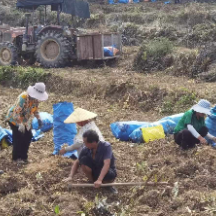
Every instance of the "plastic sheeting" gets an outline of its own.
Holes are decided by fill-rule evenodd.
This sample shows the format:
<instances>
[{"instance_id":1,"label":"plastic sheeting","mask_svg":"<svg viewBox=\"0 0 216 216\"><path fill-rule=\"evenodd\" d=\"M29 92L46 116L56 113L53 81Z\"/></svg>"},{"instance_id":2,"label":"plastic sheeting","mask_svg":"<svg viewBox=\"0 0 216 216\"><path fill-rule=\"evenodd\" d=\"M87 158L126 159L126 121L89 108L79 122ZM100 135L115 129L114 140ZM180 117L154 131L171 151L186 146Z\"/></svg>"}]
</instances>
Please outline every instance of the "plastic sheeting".
<instances>
[{"instance_id":1,"label":"plastic sheeting","mask_svg":"<svg viewBox=\"0 0 216 216\"><path fill-rule=\"evenodd\" d=\"M177 124L182 117L183 117L184 113L179 113L181 114L177 114L165 117L160 120L160 121L163 120L171 120L175 122Z\"/></svg>"},{"instance_id":2,"label":"plastic sheeting","mask_svg":"<svg viewBox=\"0 0 216 216\"><path fill-rule=\"evenodd\" d=\"M0 127L0 141L4 138L5 138L8 144L12 144L12 130L7 129ZM32 136L33 134L32 141L32 142L39 141L37 140L41 139L44 135L41 130L32 130Z\"/></svg>"},{"instance_id":3,"label":"plastic sheeting","mask_svg":"<svg viewBox=\"0 0 216 216\"><path fill-rule=\"evenodd\" d=\"M165 137L165 135L164 130L162 125L160 123L160 125L152 127L142 128L141 127L142 135L143 139L145 143L147 143L151 141L162 139L166 138Z\"/></svg>"},{"instance_id":4,"label":"plastic sheeting","mask_svg":"<svg viewBox=\"0 0 216 216\"><path fill-rule=\"evenodd\" d=\"M35 118L33 119L32 124L32 133L33 137L32 138L32 142L38 141L40 139L44 136L43 132L46 132L52 129L53 127L53 116L50 114L46 112L40 112L39 114L43 124L41 128L39 130L38 120ZM4 138L5 138L8 144L12 144L12 130L7 129L3 128L0 125L0 141Z\"/></svg>"},{"instance_id":5,"label":"plastic sheeting","mask_svg":"<svg viewBox=\"0 0 216 216\"><path fill-rule=\"evenodd\" d=\"M50 114L46 112L41 112L39 113L40 117L40 118L42 122L42 127L39 129L43 132L46 132L52 129L53 127L53 115ZM34 118L32 122L32 127L34 130L38 130L39 128L39 126L37 118Z\"/></svg>"},{"instance_id":6,"label":"plastic sheeting","mask_svg":"<svg viewBox=\"0 0 216 216\"><path fill-rule=\"evenodd\" d=\"M114 46L108 46L110 47L106 47L102 48L104 49L104 56L109 57L107 56L111 57L116 56L116 54L120 51Z\"/></svg>"},{"instance_id":7,"label":"plastic sheeting","mask_svg":"<svg viewBox=\"0 0 216 216\"><path fill-rule=\"evenodd\" d=\"M160 125L162 125L165 133L166 135L168 134L172 134L176 125L177 124L173 121L169 119L165 120L163 120L156 122L152 123L146 122L145 124L138 128L133 131L129 136L130 140L135 143L141 143L145 142L143 140L141 128L154 127Z\"/></svg>"},{"instance_id":8,"label":"plastic sheeting","mask_svg":"<svg viewBox=\"0 0 216 216\"><path fill-rule=\"evenodd\" d=\"M64 121L74 110L73 105L72 103L64 102L59 102L61 103L54 104L53 107L53 136L54 146L54 150L53 154L55 155L59 153L59 151L64 144L73 145L74 141L74 138L77 133L76 124L65 124ZM73 155L74 154L77 158L77 151L71 151L73 152L68 152L63 156L68 157L69 157Z\"/></svg>"},{"instance_id":9,"label":"plastic sheeting","mask_svg":"<svg viewBox=\"0 0 216 216\"><path fill-rule=\"evenodd\" d=\"M122 3L126 4L129 3L129 0L119 0L118 3Z\"/></svg>"},{"instance_id":10,"label":"plastic sheeting","mask_svg":"<svg viewBox=\"0 0 216 216\"><path fill-rule=\"evenodd\" d=\"M7 131L6 133L5 129L3 129L0 125L0 141L5 137L7 136Z\"/></svg>"},{"instance_id":11,"label":"plastic sheeting","mask_svg":"<svg viewBox=\"0 0 216 216\"><path fill-rule=\"evenodd\" d=\"M212 109L211 110L212 115L207 117L205 121L206 126L209 130L209 133L214 136L216 137L216 129L215 124L216 126L216 106ZM209 144L213 145L211 146L215 148L216 147L216 143L214 143L214 141L209 139L206 137L207 140Z\"/></svg>"},{"instance_id":12,"label":"plastic sheeting","mask_svg":"<svg viewBox=\"0 0 216 216\"><path fill-rule=\"evenodd\" d=\"M215 128L216 122L216 106L212 109L211 110L212 115L207 117L205 121L206 126L209 130L210 131L208 132L214 136L216 136L216 126Z\"/></svg>"},{"instance_id":13,"label":"plastic sheeting","mask_svg":"<svg viewBox=\"0 0 216 216\"><path fill-rule=\"evenodd\" d=\"M136 129L148 123L146 122L130 121L126 122L117 122L113 123L110 125L111 129L111 130L113 134L116 138L121 140L124 141L129 141L129 135Z\"/></svg>"},{"instance_id":14,"label":"plastic sheeting","mask_svg":"<svg viewBox=\"0 0 216 216\"><path fill-rule=\"evenodd\" d=\"M113 2L115 1L113 0L108 0L108 4L117 4L120 3L120 4L124 3L122 4L132 3L132 2L131 2L128 0L119 0L118 3ZM133 0L133 3L137 3L141 2L139 1L141 0Z\"/></svg>"},{"instance_id":15,"label":"plastic sheeting","mask_svg":"<svg viewBox=\"0 0 216 216\"><path fill-rule=\"evenodd\" d=\"M43 137L44 135L40 129L38 130L32 130L32 136L33 134L32 140L33 142L37 141Z\"/></svg>"}]
</instances>

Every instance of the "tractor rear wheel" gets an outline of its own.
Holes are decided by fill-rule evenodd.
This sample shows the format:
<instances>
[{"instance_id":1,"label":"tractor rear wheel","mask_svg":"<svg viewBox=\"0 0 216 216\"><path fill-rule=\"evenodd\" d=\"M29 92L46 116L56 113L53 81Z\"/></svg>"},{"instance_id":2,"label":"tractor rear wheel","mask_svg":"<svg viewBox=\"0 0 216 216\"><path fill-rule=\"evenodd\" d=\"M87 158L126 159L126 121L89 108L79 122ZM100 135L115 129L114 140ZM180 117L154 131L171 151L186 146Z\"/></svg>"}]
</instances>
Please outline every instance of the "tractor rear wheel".
<instances>
[{"instance_id":1,"label":"tractor rear wheel","mask_svg":"<svg viewBox=\"0 0 216 216\"><path fill-rule=\"evenodd\" d=\"M43 66L49 68L63 67L67 64L70 58L72 47L67 38L65 37L60 33L56 32L51 32L51 31L42 35L40 39L37 44L36 51L35 55L38 62Z\"/></svg>"},{"instance_id":2,"label":"tractor rear wheel","mask_svg":"<svg viewBox=\"0 0 216 216\"><path fill-rule=\"evenodd\" d=\"M5 66L11 65L15 65L17 62L18 53L17 52L17 48L11 43L1 43L0 46L0 65Z\"/></svg>"}]
</instances>

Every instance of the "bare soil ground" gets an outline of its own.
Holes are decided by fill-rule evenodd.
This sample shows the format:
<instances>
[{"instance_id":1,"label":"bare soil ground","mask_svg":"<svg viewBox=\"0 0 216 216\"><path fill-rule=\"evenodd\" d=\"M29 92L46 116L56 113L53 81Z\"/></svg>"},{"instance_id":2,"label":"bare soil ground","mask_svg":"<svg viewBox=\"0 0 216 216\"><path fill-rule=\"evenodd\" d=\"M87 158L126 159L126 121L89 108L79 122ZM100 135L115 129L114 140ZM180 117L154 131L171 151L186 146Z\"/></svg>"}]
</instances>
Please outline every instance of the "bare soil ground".
<instances>
[{"instance_id":1,"label":"bare soil ground","mask_svg":"<svg viewBox=\"0 0 216 216\"><path fill-rule=\"evenodd\" d=\"M0 178L0 193L1 198L0 215L55 215L54 210L58 204L62 215L78 215L79 211L89 212L89 215L102 215L89 207L96 197L108 197L107 202L111 205L108 209L112 213L128 215L211 215L215 207L214 199L215 195L214 190L216 186L215 181L215 151L209 146L183 153L174 143L171 136L165 140L133 147L130 143L117 141L112 135L109 126L111 122L126 120L154 121L160 118L162 114L154 107L154 103L149 102L152 106L151 110L146 111L131 103L124 103L121 97L126 98L132 86L138 85L136 89L143 91L152 90L151 85L160 86L168 92L184 87L191 91L203 92L199 90L205 87L206 92L210 91L214 95L214 87L210 84L206 85L201 82L197 83L186 78L179 78L157 74L148 76L141 74L128 73L114 68L107 67L103 69L84 70L83 68L56 70L52 73L62 74L66 84L70 78L75 84L80 83L79 87L73 86L61 93L57 93L58 89L50 93L50 99L41 105L40 110L52 113L52 105L59 101L72 101L76 107L81 107L96 112L99 116L97 122L107 141L111 142L117 161L118 178L116 182L136 182L144 180L160 182L160 181L179 182L180 188L176 198L173 194L171 187L124 188L120 187L118 195L112 195L101 189L97 190L72 188L67 184L60 182L67 177L73 160L51 155L53 149L52 132L47 133L43 139L31 144L29 156L30 163L26 165L11 162L11 147L0 152L1 169L6 172ZM22 90L0 86L1 96L0 104L1 116L1 125L4 125L3 118L8 108ZM86 182L85 178L82 174L78 174L73 182ZM129 86L124 86L123 91L118 91L117 86L129 82ZM160 101L159 91L150 99ZM53 83L55 85L64 86L64 83ZM115 92L110 92L110 85L114 88ZM101 93L102 89L106 93L106 97ZM206 211L205 207L211 208Z\"/></svg>"},{"instance_id":2,"label":"bare soil ground","mask_svg":"<svg viewBox=\"0 0 216 216\"><path fill-rule=\"evenodd\" d=\"M106 138L112 145L116 159L118 175L116 182L130 182L147 181L160 182L167 181L171 183L178 182L180 188L167 186L145 187L119 187L119 195L108 194L104 189L93 189L71 188L69 184L63 184L62 180L67 177L73 160L51 155L53 148L53 132L46 133L44 139L31 144L29 154L30 164L15 163L11 161L11 147L0 152L0 168L6 172L0 176L0 216L33 216L58 215L55 209L58 205L60 210L60 215L64 216L79 215L84 214L97 216L114 214L121 216L129 215L134 216L201 216L214 215L216 211L215 194L216 184L216 157L215 150L208 146L202 147L186 152L180 150L175 144L171 135L164 140L132 147L131 143L117 141L113 136L110 129L110 123L124 120L155 121L163 116L184 111L201 98L209 99L214 105L216 92L214 83L206 83L198 79L190 79L186 71L192 64L190 58L186 54L193 52L206 42L214 40L214 32L210 31L215 29L215 4L165 5L159 2L155 4L145 3L130 5L91 5L91 9L94 15L83 27L93 26L95 30L104 30L104 24L108 30L127 22L136 27L140 37L130 36L138 42L138 46L124 47L123 57L118 63L111 66L97 67L76 66L69 68L47 70L53 74L46 83L50 96L48 101L40 105L40 110L52 113L52 105L60 101L66 101L73 102L75 107L81 107L94 112L98 114L97 124ZM143 38L145 43L161 34L161 30L171 26L175 28L174 32L169 30L164 36L173 39L176 47L173 54L186 55L180 63L161 72L147 73L137 73L133 71L133 62ZM0 85L0 125L4 127L4 117L8 109L22 90L9 85ZM107 208L109 212L101 212L95 207L97 199L101 200L107 196ZM203 33L195 38L186 38L183 36L196 32L194 26ZM86 180L82 173L78 173L73 182L85 182ZM7 14L11 22L14 22L14 18ZM17 14L21 20L23 14ZM174 68L178 73L173 74Z\"/></svg>"}]
</instances>

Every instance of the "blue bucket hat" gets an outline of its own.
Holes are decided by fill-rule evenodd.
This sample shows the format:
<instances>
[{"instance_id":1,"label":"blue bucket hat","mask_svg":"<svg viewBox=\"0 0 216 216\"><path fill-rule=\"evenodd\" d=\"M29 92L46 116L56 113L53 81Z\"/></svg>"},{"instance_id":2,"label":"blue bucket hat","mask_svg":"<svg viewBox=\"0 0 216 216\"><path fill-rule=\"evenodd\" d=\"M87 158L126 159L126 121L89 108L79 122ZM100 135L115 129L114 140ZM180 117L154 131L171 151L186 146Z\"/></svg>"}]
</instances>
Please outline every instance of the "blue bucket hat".
<instances>
[{"instance_id":1,"label":"blue bucket hat","mask_svg":"<svg viewBox=\"0 0 216 216\"><path fill-rule=\"evenodd\" d=\"M192 107L193 110L199 113L202 113L207 115L211 115L211 105L209 101L202 99L197 103L197 104Z\"/></svg>"}]
</instances>

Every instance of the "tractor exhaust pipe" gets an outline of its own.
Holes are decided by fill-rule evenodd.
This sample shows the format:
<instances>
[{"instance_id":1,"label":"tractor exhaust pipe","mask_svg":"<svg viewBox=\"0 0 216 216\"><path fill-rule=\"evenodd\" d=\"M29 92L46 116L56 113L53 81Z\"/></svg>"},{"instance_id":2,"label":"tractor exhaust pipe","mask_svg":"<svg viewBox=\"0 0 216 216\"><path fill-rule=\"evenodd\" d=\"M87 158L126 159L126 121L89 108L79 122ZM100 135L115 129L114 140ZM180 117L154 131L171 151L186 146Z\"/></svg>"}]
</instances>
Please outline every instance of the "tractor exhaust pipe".
<instances>
[{"instance_id":1,"label":"tractor exhaust pipe","mask_svg":"<svg viewBox=\"0 0 216 216\"><path fill-rule=\"evenodd\" d=\"M31 14L25 14L26 22L26 28L25 33L23 37L22 51L26 51L27 47L28 37L29 21L29 19L31 16Z\"/></svg>"},{"instance_id":2,"label":"tractor exhaust pipe","mask_svg":"<svg viewBox=\"0 0 216 216\"><path fill-rule=\"evenodd\" d=\"M30 16L31 18L31 14L25 14L26 20L26 28L25 35L28 35L29 21Z\"/></svg>"}]
</instances>

